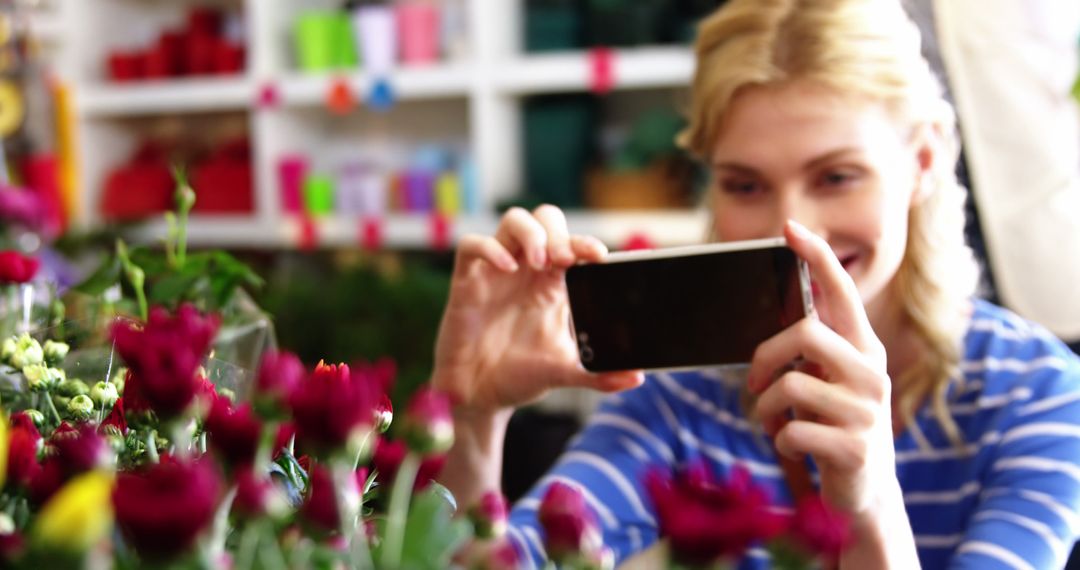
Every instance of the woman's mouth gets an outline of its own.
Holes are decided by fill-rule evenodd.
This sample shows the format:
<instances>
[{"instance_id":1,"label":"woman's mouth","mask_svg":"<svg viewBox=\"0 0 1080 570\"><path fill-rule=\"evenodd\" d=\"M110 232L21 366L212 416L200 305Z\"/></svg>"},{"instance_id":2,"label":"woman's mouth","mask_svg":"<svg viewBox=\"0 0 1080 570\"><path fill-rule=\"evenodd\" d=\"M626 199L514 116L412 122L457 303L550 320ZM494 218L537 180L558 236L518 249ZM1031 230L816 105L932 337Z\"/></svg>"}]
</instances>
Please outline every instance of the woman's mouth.
<instances>
[{"instance_id":1,"label":"woman's mouth","mask_svg":"<svg viewBox=\"0 0 1080 570\"><path fill-rule=\"evenodd\" d=\"M850 272L852 265L856 262L858 258L857 254L847 254L849 255L838 256L839 261L845 270Z\"/></svg>"}]
</instances>

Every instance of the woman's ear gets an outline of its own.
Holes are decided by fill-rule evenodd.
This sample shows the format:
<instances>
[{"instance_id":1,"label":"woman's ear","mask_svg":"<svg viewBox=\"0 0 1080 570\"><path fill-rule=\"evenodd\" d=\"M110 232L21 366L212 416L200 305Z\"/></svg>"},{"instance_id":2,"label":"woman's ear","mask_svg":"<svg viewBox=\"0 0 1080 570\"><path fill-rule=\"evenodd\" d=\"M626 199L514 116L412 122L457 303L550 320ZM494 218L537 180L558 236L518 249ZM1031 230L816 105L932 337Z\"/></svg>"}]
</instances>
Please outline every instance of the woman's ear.
<instances>
[{"instance_id":1,"label":"woman's ear","mask_svg":"<svg viewBox=\"0 0 1080 570\"><path fill-rule=\"evenodd\" d=\"M938 155L942 146L941 126L930 124L922 124L917 127L913 139L915 177L910 206L918 205L934 192L937 186L937 179L935 171L939 157Z\"/></svg>"}]
</instances>

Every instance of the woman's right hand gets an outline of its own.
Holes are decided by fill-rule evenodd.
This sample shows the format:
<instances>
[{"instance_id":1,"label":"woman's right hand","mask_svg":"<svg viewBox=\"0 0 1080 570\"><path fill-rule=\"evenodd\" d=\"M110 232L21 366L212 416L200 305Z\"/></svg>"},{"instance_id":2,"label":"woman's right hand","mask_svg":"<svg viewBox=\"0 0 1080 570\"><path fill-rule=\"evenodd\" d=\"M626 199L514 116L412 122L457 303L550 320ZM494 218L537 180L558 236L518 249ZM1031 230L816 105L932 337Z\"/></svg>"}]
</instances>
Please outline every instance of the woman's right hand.
<instances>
[{"instance_id":1,"label":"woman's right hand","mask_svg":"<svg viewBox=\"0 0 1080 570\"><path fill-rule=\"evenodd\" d=\"M566 269L579 261L601 262L608 252L597 238L569 234L563 211L546 204L531 212L513 207L502 218L494 236L467 235L459 241L448 301L436 341L435 364L432 380L434 387L449 394L457 407L488 414L534 402L555 386L583 386L605 391L616 391L640 385L643 376L640 371L594 374L585 370L579 362L576 344L570 333L569 308L564 276Z\"/></svg>"}]
</instances>

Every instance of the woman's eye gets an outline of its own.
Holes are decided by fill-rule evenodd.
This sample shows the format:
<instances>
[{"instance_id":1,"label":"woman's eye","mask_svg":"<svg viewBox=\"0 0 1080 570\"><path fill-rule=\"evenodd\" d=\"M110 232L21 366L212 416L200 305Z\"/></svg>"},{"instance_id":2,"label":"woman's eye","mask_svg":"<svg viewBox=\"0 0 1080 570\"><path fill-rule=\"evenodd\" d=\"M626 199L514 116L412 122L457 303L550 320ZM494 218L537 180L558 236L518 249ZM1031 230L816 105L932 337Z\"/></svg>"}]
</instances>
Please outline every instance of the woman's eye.
<instances>
[{"instance_id":1,"label":"woman's eye","mask_svg":"<svg viewBox=\"0 0 1080 570\"><path fill-rule=\"evenodd\" d=\"M858 181L859 177L858 173L849 171L830 171L823 174L820 181L823 186L830 188L842 188L850 186L854 184Z\"/></svg>"},{"instance_id":2,"label":"woman's eye","mask_svg":"<svg viewBox=\"0 0 1080 570\"><path fill-rule=\"evenodd\" d=\"M761 186L758 182L751 180L744 180L728 179L721 181L720 186L721 190L726 193L738 195L751 195L761 191Z\"/></svg>"}]
</instances>

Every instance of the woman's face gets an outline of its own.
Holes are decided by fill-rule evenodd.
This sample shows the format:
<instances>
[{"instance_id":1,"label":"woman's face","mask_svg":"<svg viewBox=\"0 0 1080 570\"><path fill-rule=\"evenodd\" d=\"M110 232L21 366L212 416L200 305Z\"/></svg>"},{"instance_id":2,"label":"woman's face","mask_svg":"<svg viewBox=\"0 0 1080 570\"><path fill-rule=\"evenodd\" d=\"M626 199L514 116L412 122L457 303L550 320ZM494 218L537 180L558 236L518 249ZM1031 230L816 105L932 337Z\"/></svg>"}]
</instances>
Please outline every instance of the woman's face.
<instances>
[{"instance_id":1,"label":"woman's face","mask_svg":"<svg viewBox=\"0 0 1080 570\"><path fill-rule=\"evenodd\" d=\"M901 131L882 106L842 97L814 85L795 83L783 86L749 88L735 96L711 156L713 208L717 238L727 241L780 236L786 219L795 219L825 239L856 284L867 307L879 300L889 300L883 295L902 261L906 244L908 216L919 177L929 164L928 154L918 151L907 133Z\"/></svg>"}]
</instances>

